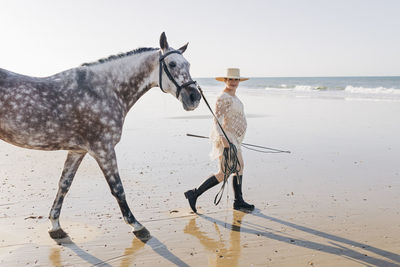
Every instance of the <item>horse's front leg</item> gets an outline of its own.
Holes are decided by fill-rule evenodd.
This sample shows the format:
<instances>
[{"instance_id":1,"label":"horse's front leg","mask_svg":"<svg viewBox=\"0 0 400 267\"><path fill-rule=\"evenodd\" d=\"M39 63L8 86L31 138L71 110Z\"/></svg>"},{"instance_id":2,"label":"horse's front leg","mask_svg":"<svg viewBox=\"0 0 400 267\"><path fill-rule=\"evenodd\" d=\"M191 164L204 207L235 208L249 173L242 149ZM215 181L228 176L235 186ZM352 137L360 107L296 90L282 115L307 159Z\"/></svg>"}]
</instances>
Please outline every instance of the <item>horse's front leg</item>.
<instances>
[{"instance_id":1,"label":"horse's front leg","mask_svg":"<svg viewBox=\"0 0 400 267\"><path fill-rule=\"evenodd\" d=\"M109 151L99 151L98 153L94 152L93 155L102 170L105 177L110 188L112 195L116 198L123 216L125 222L131 226L136 237L143 240L150 238L150 234L146 228L136 220L129 207L127 203L125 194L121 180L118 171L116 157L114 149L109 149Z\"/></svg>"},{"instance_id":2,"label":"horse's front leg","mask_svg":"<svg viewBox=\"0 0 400 267\"><path fill-rule=\"evenodd\" d=\"M65 162L63 171L59 182L59 186L57 194L50 212L49 218L52 224L52 228L49 231L50 236L55 239L63 238L67 236L67 235L63 230L60 225L59 220L60 213L65 195L66 195L71 185L76 172L80 164L86 153L87 152L77 152L69 151L67 158Z\"/></svg>"}]
</instances>

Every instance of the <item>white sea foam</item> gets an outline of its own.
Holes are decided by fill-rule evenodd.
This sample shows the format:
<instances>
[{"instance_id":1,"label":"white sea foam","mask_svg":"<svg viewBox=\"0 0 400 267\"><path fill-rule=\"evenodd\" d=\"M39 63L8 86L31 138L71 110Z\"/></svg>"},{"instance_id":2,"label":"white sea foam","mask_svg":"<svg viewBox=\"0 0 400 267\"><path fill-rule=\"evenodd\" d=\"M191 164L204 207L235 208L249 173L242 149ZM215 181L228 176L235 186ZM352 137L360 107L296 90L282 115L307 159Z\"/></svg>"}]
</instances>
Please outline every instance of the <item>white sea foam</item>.
<instances>
[{"instance_id":1,"label":"white sea foam","mask_svg":"<svg viewBox=\"0 0 400 267\"><path fill-rule=\"evenodd\" d=\"M343 91L347 93L360 94L389 94L400 95L400 89L380 87L372 88L351 86L349 85L344 88L330 88L323 86L300 85L297 85L293 87L290 87L284 84L283 84L278 87L266 87L265 90L270 91L275 91L277 90L282 91L286 91L288 90L298 92L308 92L331 91Z\"/></svg>"},{"instance_id":2,"label":"white sea foam","mask_svg":"<svg viewBox=\"0 0 400 267\"><path fill-rule=\"evenodd\" d=\"M278 87L267 87L264 89L268 91L270 90L274 91L278 90L283 91L288 91L305 92L311 92L324 90L328 90L328 88L321 86L300 85L295 85L297 86L291 87L283 84Z\"/></svg>"},{"instance_id":3,"label":"white sea foam","mask_svg":"<svg viewBox=\"0 0 400 267\"><path fill-rule=\"evenodd\" d=\"M313 86L305 85L296 85L294 88L295 91L311 91L315 89Z\"/></svg>"},{"instance_id":4,"label":"white sea foam","mask_svg":"<svg viewBox=\"0 0 400 267\"><path fill-rule=\"evenodd\" d=\"M346 86L345 91L344 89L345 92L361 94L391 94L400 95L400 91L399 89L380 87L372 88L358 87L350 86Z\"/></svg>"}]
</instances>

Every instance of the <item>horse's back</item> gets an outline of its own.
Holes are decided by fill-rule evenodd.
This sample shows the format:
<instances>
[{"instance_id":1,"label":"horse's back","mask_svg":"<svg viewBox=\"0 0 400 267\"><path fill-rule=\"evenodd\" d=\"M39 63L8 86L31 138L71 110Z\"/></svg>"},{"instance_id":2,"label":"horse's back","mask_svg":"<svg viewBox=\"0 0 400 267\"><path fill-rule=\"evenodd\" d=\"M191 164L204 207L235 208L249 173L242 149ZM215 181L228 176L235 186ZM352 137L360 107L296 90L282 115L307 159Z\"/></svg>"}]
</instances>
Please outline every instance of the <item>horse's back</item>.
<instances>
[{"instance_id":1,"label":"horse's back","mask_svg":"<svg viewBox=\"0 0 400 267\"><path fill-rule=\"evenodd\" d=\"M17 73L4 69L0 68L0 88L9 88L19 84L29 82L27 83L32 83L40 81L41 79L45 79L47 78L43 78L33 77Z\"/></svg>"},{"instance_id":2,"label":"horse's back","mask_svg":"<svg viewBox=\"0 0 400 267\"><path fill-rule=\"evenodd\" d=\"M0 109L3 113L12 111L27 112L26 109L34 106L36 111L41 111L41 108L45 107L52 103L56 102L58 97L57 83L48 78L40 78L32 77L11 72L11 71L0 69Z\"/></svg>"},{"instance_id":3,"label":"horse's back","mask_svg":"<svg viewBox=\"0 0 400 267\"><path fill-rule=\"evenodd\" d=\"M62 148L58 145L63 142L56 133L60 131L60 128L65 127L65 114L60 114L60 98L63 96L59 94L60 85L48 78L39 78L22 75L4 69L0 69L0 138L15 145L30 148L47 149L52 150Z\"/></svg>"},{"instance_id":4,"label":"horse's back","mask_svg":"<svg viewBox=\"0 0 400 267\"><path fill-rule=\"evenodd\" d=\"M124 120L123 109L118 107L118 102L104 91L100 82L93 83L93 73L86 69L76 68L49 77L41 78L29 77L0 69L0 138L12 144L28 148L45 150L76 149L96 141L102 133L109 132L112 127L112 134L118 141Z\"/></svg>"}]
</instances>

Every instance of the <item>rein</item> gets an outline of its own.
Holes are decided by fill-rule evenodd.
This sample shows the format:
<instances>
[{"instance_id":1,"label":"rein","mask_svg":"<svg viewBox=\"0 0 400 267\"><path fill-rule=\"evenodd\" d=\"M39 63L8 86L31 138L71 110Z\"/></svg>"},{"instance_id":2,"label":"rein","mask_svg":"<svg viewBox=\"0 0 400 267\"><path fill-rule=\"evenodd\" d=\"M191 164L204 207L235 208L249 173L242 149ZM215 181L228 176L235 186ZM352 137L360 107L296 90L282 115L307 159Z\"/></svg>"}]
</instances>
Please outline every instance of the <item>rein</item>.
<instances>
[{"instance_id":1,"label":"rein","mask_svg":"<svg viewBox=\"0 0 400 267\"><path fill-rule=\"evenodd\" d=\"M162 55L160 51L159 66L159 86L161 90L165 93L167 93L162 87L162 71L163 69L170 81L174 82L173 83L176 87L176 98L179 98L180 93L182 88L184 88L192 84L196 84L196 82L192 80L182 84L183 85L179 85L171 74L164 60L166 57L172 54L176 53L181 55L182 54L181 52L177 50L173 50L163 54Z\"/></svg>"}]
</instances>

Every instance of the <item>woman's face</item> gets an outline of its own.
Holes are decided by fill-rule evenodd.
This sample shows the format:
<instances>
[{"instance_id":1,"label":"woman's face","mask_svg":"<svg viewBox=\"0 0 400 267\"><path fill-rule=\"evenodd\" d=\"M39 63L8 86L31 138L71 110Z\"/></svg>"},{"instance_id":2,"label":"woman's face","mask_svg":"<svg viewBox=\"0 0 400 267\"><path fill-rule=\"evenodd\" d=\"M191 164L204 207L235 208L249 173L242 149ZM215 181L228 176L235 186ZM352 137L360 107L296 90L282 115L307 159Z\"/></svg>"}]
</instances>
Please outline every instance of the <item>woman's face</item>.
<instances>
[{"instance_id":1,"label":"woman's face","mask_svg":"<svg viewBox=\"0 0 400 267\"><path fill-rule=\"evenodd\" d=\"M227 89L232 90L238 89L237 88L239 84L240 80L241 79L235 79L225 78L225 82Z\"/></svg>"}]
</instances>

